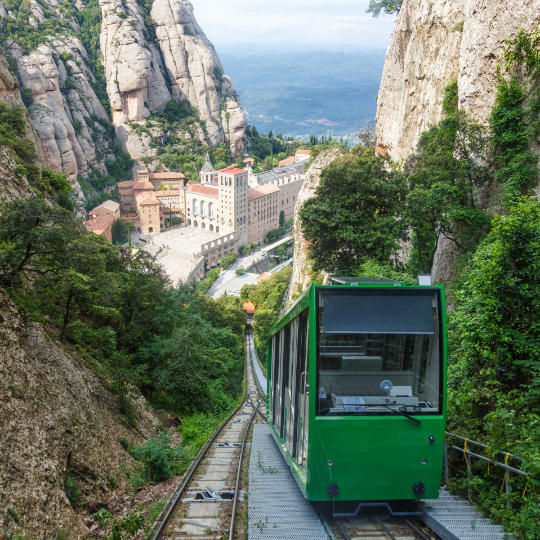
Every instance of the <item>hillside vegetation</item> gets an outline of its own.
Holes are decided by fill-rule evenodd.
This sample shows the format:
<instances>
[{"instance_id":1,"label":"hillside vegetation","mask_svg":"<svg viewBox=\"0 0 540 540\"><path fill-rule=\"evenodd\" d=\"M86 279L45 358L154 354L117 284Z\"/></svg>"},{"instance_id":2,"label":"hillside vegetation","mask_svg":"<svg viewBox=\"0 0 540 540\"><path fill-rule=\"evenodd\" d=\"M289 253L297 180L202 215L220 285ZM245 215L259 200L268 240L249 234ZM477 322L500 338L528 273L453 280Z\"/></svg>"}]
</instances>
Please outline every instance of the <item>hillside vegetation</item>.
<instances>
[{"instance_id":1,"label":"hillside vegetation","mask_svg":"<svg viewBox=\"0 0 540 540\"><path fill-rule=\"evenodd\" d=\"M83 422L70 400L61 403L71 433L98 421L94 437L109 425L107 446L99 449L106 463L125 452L123 471L116 476L109 470L110 482L96 486L93 471L97 464L84 465L84 451L77 447L64 462L56 462L56 453L45 447L52 464L38 462L31 469L38 477L46 474L39 466L52 468L61 477L65 475L63 510L53 510L71 516L73 509L95 508L114 488L139 488L148 481L161 481L184 470L222 415L234 406L241 392L243 377L243 334L245 317L238 299L226 297L216 302L189 285L173 287L161 267L145 251L132 251L114 247L104 238L86 231L73 209L73 196L65 176L40 168L34 161L32 143L25 138L21 110L0 104L0 145L14 163L12 183L23 177L32 191L27 198L0 203L0 299L4 310L4 290L16 306L15 314L30 328L34 325L51 340L52 355L68 358L71 368L69 384L76 396L103 392L101 384L117 398L100 404L102 417ZM36 481L24 500L1 488L0 498L13 504L0 510L0 535L15 536L38 530L54 537L57 525L40 523L44 489L53 489ZM141 394L161 416L184 419L182 448L171 442L171 433L154 437L141 446L132 445L124 429L113 430L111 417L123 416L126 426L133 428L132 441L140 442L141 434L150 432ZM35 392L28 396L22 391L19 380L23 374L30 382L42 363L51 363L47 353L38 360L17 352L16 360L28 364L25 375L18 370L4 372L6 385L18 401L31 408ZM0 441L8 461L19 459L9 454L27 436L10 423L9 441ZM44 391L56 396L64 392L64 381L55 379ZM30 429L42 437L40 418L38 414L29 416ZM8 359L13 338L2 326L1 347L8 345ZM78 535L83 525L79 522L62 533ZM9 329L23 342L23 327ZM6 408L9 401L1 407L3 422L10 418ZM60 482L53 473L47 473L55 487ZM25 519L19 520L22 510L19 503L25 507ZM70 503L71 514L65 506L66 495ZM84 391L75 386L84 379ZM52 445L54 437L46 436L47 444ZM59 373L69 363L65 360ZM133 458L140 464L132 467Z\"/></svg>"},{"instance_id":2,"label":"hillside vegetation","mask_svg":"<svg viewBox=\"0 0 540 540\"><path fill-rule=\"evenodd\" d=\"M457 82L451 82L446 89L443 120L422 134L416 149L403 168L376 154L373 143L358 146L323 170L317 198L308 200L301 211L303 234L311 244L310 255L315 269L343 275L385 275L394 279L405 272L411 281L418 273L431 273L435 254L445 243L454 253L452 281L448 284L449 314L449 430L489 445L489 452L509 451L525 458L522 466L533 474L527 482L513 476L511 508L505 508L505 498L500 491L502 474L476 464L473 480L468 483L463 458L454 460L453 488L471 492L474 501L521 538L539 538L540 513L537 494L540 487L540 331L540 205L532 192L538 181L537 156L529 149L531 140L537 138L540 83L540 38L522 33L508 45L500 72L498 92L489 126L477 125L457 107ZM410 246L404 253L404 241Z\"/></svg>"}]
</instances>

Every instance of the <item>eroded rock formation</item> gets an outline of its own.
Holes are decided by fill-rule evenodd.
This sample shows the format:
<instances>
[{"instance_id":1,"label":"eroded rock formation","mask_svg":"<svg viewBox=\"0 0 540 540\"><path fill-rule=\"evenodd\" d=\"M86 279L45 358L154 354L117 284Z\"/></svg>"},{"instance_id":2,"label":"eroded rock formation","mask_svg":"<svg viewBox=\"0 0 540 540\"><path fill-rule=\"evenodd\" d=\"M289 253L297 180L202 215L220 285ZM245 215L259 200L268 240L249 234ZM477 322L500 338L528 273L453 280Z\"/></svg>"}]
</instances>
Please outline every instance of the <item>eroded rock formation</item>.
<instances>
[{"instance_id":1,"label":"eroded rock formation","mask_svg":"<svg viewBox=\"0 0 540 540\"><path fill-rule=\"evenodd\" d=\"M38 49L18 58L18 71L22 87L31 91L33 104L28 107L33 125L39 135L42 144L46 166L54 170L66 173L73 184L77 184L77 174L86 175L93 167L105 172L102 153L101 157L96 156L96 146L104 149L107 144L105 129L99 120L105 123L109 120L106 111L94 92L91 82L93 77L85 62L86 52L78 39L72 36L52 41L50 45L41 45Z\"/></svg>"},{"instance_id":2,"label":"eroded rock formation","mask_svg":"<svg viewBox=\"0 0 540 540\"><path fill-rule=\"evenodd\" d=\"M495 2L488 0L436 0L429 2L421 0L405 0L397 19L388 50L378 100L376 136L379 153L389 154L394 160L402 161L408 157L415 147L420 133L441 120L444 89L454 79L458 80L459 106L479 122L487 122L493 105L497 88L496 69L507 40L513 39L522 28L528 32L535 31L540 21L540 0L508 0L504 2Z\"/></svg>"},{"instance_id":3,"label":"eroded rock formation","mask_svg":"<svg viewBox=\"0 0 540 540\"><path fill-rule=\"evenodd\" d=\"M34 103L29 109L44 150L45 164L54 170L65 172L76 186L77 175L86 175L94 168L106 173L104 158L110 157L112 139L106 123L111 122L124 146L134 159L141 160L155 155L155 148L151 148L151 138L136 128L144 124L150 115L162 111L170 99L187 99L195 108L202 121L202 127L196 130L204 142L213 145L225 141L235 157L243 150L243 140L246 121L230 79L225 74L215 50L196 21L191 3L187 0L154 0L151 11L135 0L99 0L101 24L95 41L100 43L100 56L105 72L106 90L110 104L110 113L98 99L105 84L94 77L88 55L78 36L80 30L77 18L66 13L66 7L55 0L28 0L29 23L38 27L49 17L62 19L66 28L53 37L44 32L45 40L38 48L26 53L16 46L12 48L18 62L19 77L23 88L31 91ZM20 12L7 10L0 0L0 17L16 18ZM75 10L87 9L86 1L75 2ZM152 133L159 140L160 134Z\"/></svg>"}]
</instances>

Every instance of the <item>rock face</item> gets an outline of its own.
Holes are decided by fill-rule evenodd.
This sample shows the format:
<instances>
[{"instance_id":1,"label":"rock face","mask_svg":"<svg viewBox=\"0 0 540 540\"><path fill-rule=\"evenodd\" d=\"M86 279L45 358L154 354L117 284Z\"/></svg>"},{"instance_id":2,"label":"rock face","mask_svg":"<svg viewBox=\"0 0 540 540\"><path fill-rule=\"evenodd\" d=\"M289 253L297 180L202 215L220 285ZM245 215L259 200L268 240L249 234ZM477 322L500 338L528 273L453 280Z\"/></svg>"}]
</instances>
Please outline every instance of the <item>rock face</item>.
<instances>
[{"instance_id":1,"label":"rock face","mask_svg":"<svg viewBox=\"0 0 540 540\"><path fill-rule=\"evenodd\" d=\"M0 426L0 530L8 539L22 530L28 538L54 538L62 532L65 538L87 538L89 532L66 496L66 485L75 483L80 492L78 503L95 500L98 507L104 505L106 494L117 484L122 487L125 483L125 475L133 460L120 444L122 437L137 444L158 432L160 426L158 421L139 399L137 405L140 415L137 431L128 427L126 419L119 413L114 396L103 386L103 382L78 359L49 338L38 324L25 323L15 307L0 288Z\"/></svg>"},{"instance_id":2,"label":"rock face","mask_svg":"<svg viewBox=\"0 0 540 540\"><path fill-rule=\"evenodd\" d=\"M136 0L99 0L97 11L84 0L73 3L73 12L56 0L29 0L22 5L11 3L3 6L0 0L0 18L7 17L16 20L29 14L28 23L36 27L52 18L61 20L64 29L53 36L48 36L40 46L29 52L13 46L22 88L31 91L34 103L29 109L32 119L43 145L45 164L53 170L65 172L76 186L77 175L87 175L93 168L106 173L105 158L114 156L110 151L114 136L107 128L111 121L118 137L133 159L142 160L156 155L150 139L139 129L152 113L161 112L171 99L186 99L194 106L202 121L201 139L212 146L225 141L234 157L241 153L246 122L231 82L226 75L214 49L195 19L191 3L186 0L155 0L150 11ZM95 26L93 42L100 42L99 56L104 68L105 81L95 78L96 60L91 61L87 51L78 37L81 30L75 14L82 10L91 10L92 16L101 17L101 25ZM110 103L110 114L98 98L106 93ZM160 140L160 134L152 133L155 139Z\"/></svg>"},{"instance_id":3,"label":"rock face","mask_svg":"<svg viewBox=\"0 0 540 540\"><path fill-rule=\"evenodd\" d=\"M177 98L188 99L197 110L201 119L205 122L210 144L226 141L229 145L232 153L235 157L243 149L242 142L246 123L230 78L224 74L223 67L213 46L207 38L194 17L192 4L187 0L155 0L152 7L151 15L154 22L156 34L172 84L172 93Z\"/></svg>"},{"instance_id":4,"label":"rock face","mask_svg":"<svg viewBox=\"0 0 540 540\"><path fill-rule=\"evenodd\" d=\"M104 149L108 142L105 129L99 121L106 123L108 119L107 113L96 95L90 82L94 78L85 62L86 52L80 41L74 37L67 37L60 40L52 40L51 45L42 45L36 50L18 58L18 70L22 87L31 90L33 102L29 109L33 124L41 139L46 165L53 170L65 172L73 184L77 186L77 174L86 175L93 167L105 172L103 159L96 156L96 147Z\"/></svg>"},{"instance_id":5,"label":"rock face","mask_svg":"<svg viewBox=\"0 0 540 540\"><path fill-rule=\"evenodd\" d=\"M19 91L19 86L16 78L10 69L3 55L0 52L0 102L3 102L12 107L19 107L24 110L24 106ZM26 135L34 144L38 162L42 164L44 162L44 158L40 140L32 125L30 118L26 113ZM9 188L17 189L17 186L8 186L8 180L14 177L11 170L13 168L8 165L9 157L9 153L2 148L3 155L2 162L2 167L0 167L0 175L7 181L3 184ZM0 198L4 198L5 192L0 193ZM6 197L10 200L14 197ZM26 193L28 192L25 187Z\"/></svg>"},{"instance_id":6,"label":"rock face","mask_svg":"<svg viewBox=\"0 0 540 540\"><path fill-rule=\"evenodd\" d=\"M343 155L338 149L334 148L323 152L319 154L309 167L306 173L304 182L299 194L295 207L294 218L294 250L293 269L288 290L285 296L284 305L284 310L311 284L312 278L310 274L310 264L307 259L307 255L309 244L302 233L301 220L299 215L300 211L307 200L315 197L317 188L320 184L322 171L329 164Z\"/></svg>"},{"instance_id":7,"label":"rock face","mask_svg":"<svg viewBox=\"0 0 540 540\"><path fill-rule=\"evenodd\" d=\"M534 32L540 22L540 0L508 0L504 2L495 2L488 0L434 0L428 3L421 0L405 0L397 19L388 50L378 100L376 142L379 153L390 156L399 163L405 161L413 151L421 133L443 118L442 105L445 87L457 78L459 107L479 123L487 123L497 94L497 68L507 41L516 37L519 31ZM460 252L454 243L446 239L442 239L436 252L432 271L435 281L449 282ZM538 146L532 149L540 155Z\"/></svg>"},{"instance_id":8,"label":"rock face","mask_svg":"<svg viewBox=\"0 0 540 540\"><path fill-rule=\"evenodd\" d=\"M379 153L389 154L394 160L402 161L408 157L414 148L421 132L441 120L444 89L452 80L458 78L459 106L479 122L487 122L496 96L496 68L506 40L514 38L522 28L529 32L534 31L540 21L540 0L508 0L504 2L495 2L488 0L436 0L429 2L418 0L405 0L398 17L388 50L378 100L376 136Z\"/></svg>"},{"instance_id":9,"label":"rock face","mask_svg":"<svg viewBox=\"0 0 540 540\"><path fill-rule=\"evenodd\" d=\"M191 4L188 0L154 0L149 17L145 17L143 10L135 0L100 0L102 15L101 46L107 80L107 89L111 103L113 124L134 159L146 156L147 147L129 123L141 123L153 112L160 112L171 99L186 99L194 106L206 127L207 142L212 145L226 141L234 157L243 150L243 138L246 122L230 80L223 72L223 68L213 47L196 21Z\"/></svg>"}]
</instances>

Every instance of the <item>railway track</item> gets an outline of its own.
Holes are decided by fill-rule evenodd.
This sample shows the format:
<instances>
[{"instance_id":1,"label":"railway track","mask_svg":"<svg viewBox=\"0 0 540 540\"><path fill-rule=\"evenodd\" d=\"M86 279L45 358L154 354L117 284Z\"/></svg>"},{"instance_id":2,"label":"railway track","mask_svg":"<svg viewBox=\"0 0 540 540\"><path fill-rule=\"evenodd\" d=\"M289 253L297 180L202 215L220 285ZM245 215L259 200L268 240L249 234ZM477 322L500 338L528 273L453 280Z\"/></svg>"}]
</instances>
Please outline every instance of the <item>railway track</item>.
<instances>
[{"instance_id":1,"label":"railway track","mask_svg":"<svg viewBox=\"0 0 540 540\"><path fill-rule=\"evenodd\" d=\"M390 516L387 512L373 511L364 512L356 518L345 518L331 519L326 522L326 525L331 532L335 539L352 540L358 539L371 540L387 539L390 540L437 540L440 538L432 532L426 530L418 523L412 519L400 516Z\"/></svg>"},{"instance_id":2,"label":"railway track","mask_svg":"<svg viewBox=\"0 0 540 540\"><path fill-rule=\"evenodd\" d=\"M246 352L245 393L243 402L239 405L214 433L185 474L182 482L167 503L164 510L158 519L150 536L151 540L188 538L207 539L234 538L238 536L236 517L238 510L244 499L244 493L241 489L245 461L244 457L249 444L248 440L251 427L256 418L260 404L260 394L252 369L249 335L247 335L245 343Z\"/></svg>"}]
</instances>

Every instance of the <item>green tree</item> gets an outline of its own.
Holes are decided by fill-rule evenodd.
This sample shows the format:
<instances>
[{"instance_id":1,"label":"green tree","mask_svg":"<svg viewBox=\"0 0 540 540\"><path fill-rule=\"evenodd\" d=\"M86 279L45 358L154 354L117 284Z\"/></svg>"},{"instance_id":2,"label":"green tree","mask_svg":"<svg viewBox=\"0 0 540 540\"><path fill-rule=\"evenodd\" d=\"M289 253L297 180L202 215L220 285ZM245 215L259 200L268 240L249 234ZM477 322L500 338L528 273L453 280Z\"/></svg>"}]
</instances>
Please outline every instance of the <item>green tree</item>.
<instances>
[{"instance_id":1,"label":"green tree","mask_svg":"<svg viewBox=\"0 0 540 540\"><path fill-rule=\"evenodd\" d=\"M281 210L279 214L279 226L282 227L285 223L285 214L283 210Z\"/></svg>"},{"instance_id":2,"label":"green tree","mask_svg":"<svg viewBox=\"0 0 540 540\"><path fill-rule=\"evenodd\" d=\"M487 151L488 147L487 136L482 128L470 121L464 113L459 112L452 106L454 93L451 85L447 93L446 108L451 114L438 124L422 134L414 154L410 157L406 167L408 188L403 214L404 219L410 228L413 247L409 267L413 274L431 272L434 256L442 236L453 241L462 253L474 251L479 241L488 231L490 221L488 215L477 204L475 194L489 184L491 179L488 169L481 164L488 159Z\"/></svg>"},{"instance_id":3,"label":"green tree","mask_svg":"<svg viewBox=\"0 0 540 540\"><path fill-rule=\"evenodd\" d=\"M5 287L11 286L26 273L35 276L49 273L58 267L59 255L65 252L66 246L78 233L80 226L72 213L64 209L49 204L37 197L32 197L27 199L14 201L0 208L0 283Z\"/></svg>"},{"instance_id":4,"label":"green tree","mask_svg":"<svg viewBox=\"0 0 540 540\"><path fill-rule=\"evenodd\" d=\"M370 3L367 12L372 14L375 17L379 15L381 11L387 14L399 13L404 0L370 0Z\"/></svg>"},{"instance_id":5,"label":"green tree","mask_svg":"<svg viewBox=\"0 0 540 540\"><path fill-rule=\"evenodd\" d=\"M307 240L311 242L310 252L314 262L314 268L347 275L364 261L368 259L373 259L383 262L387 261L396 253L398 246L397 241L403 232L403 224L399 216L405 194L405 184L402 174L387 169L385 161L376 155L372 147L357 147L352 152L330 164L323 172L321 183L317 190L317 197L307 201L301 211L302 229Z\"/></svg>"}]
</instances>

